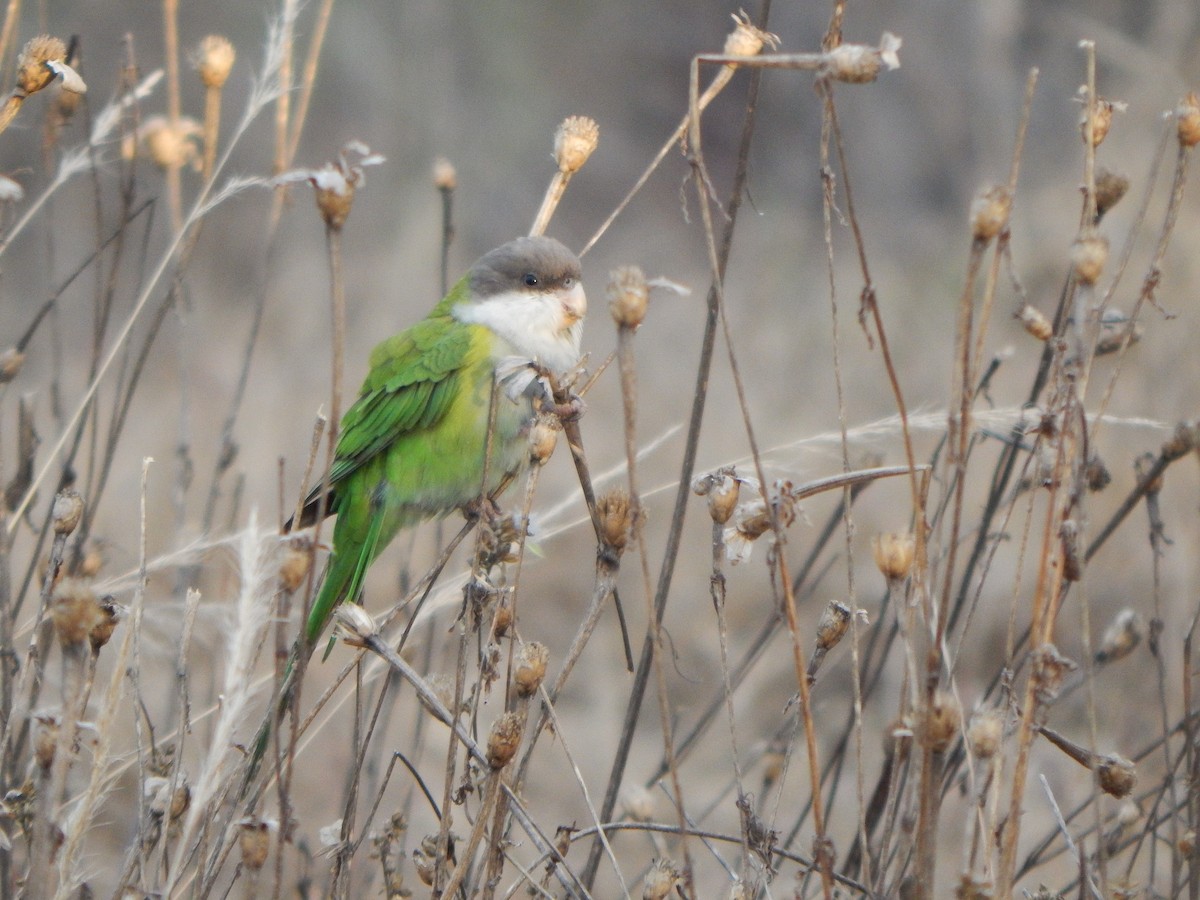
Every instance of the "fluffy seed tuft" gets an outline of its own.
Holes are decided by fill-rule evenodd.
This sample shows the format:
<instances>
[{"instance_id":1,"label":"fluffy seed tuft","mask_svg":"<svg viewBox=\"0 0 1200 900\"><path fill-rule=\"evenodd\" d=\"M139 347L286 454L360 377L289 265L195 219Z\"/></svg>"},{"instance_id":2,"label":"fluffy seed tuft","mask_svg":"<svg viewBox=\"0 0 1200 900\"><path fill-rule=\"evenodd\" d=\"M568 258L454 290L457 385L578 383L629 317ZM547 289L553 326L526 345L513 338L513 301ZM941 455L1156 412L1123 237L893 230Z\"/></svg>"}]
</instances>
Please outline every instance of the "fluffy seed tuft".
<instances>
[{"instance_id":1,"label":"fluffy seed tuft","mask_svg":"<svg viewBox=\"0 0 1200 900\"><path fill-rule=\"evenodd\" d=\"M193 62L204 85L209 88L222 88L227 80L236 59L236 51L232 44L226 37L219 35L209 35L202 39L193 56Z\"/></svg>"},{"instance_id":2,"label":"fluffy seed tuft","mask_svg":"<svg viewBox=\"0 0 1200 900\"><path fill-rule=\"evenodd\" d=\"M570 176L581 169L597 146L599 135L599 127L595 121L585 116L571 116L563 121L555 134L554 153L560 172Z\"/></svg>"}]
</instances>

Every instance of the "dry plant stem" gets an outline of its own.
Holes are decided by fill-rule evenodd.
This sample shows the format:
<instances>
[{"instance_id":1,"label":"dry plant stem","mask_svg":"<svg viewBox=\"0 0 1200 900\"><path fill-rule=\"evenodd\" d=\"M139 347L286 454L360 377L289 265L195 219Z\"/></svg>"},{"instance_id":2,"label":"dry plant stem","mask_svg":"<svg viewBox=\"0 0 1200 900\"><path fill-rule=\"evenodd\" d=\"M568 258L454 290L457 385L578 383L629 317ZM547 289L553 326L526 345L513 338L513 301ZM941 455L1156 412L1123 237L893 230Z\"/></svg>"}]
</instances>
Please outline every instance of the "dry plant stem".
<instances>
[{"instance_id":1,"label":"dry plant stem","mask_svg":"<svg viewBox=\"0 0 1200 900\"><path fill-rule=\"evenodd\" d=\"M0 31L0 62L4 62L4 71L8 71L7 65L10 54L10 48L15 47L14 41L16 30L19 24L21 4L20 0L9 0L6 9L3 27ZM7 77L3 84L7 85Z\"/></svg>"},{"instance_id":2,"label":"dry plant stem","mask_svg":"<svg viewBox=\"0 0 1200 900\"><path fill-rule=\"evenodd\" d=\"M164 52L166 68L166 86L167 114L170 128L178 133L181 117L178 24L178 0L163 0L164 38ZM180 232L183 224L181 174L179 165L171 164L166 169L169 208L173 231Z\"/></svg>"},{"instance_id":3,"label":"dry plant stem","mask_svg":"<svg viewBox=\"0 0 1200 900\"><path fill-rule=\"evenodd\" d=\"M294 39L295 23L299 7L299 0L282 0L280 23L283 30L282 41L282 53L279 70L279 81L284 87L275 103L273 175L279 175L286 171L291 162L289 136L289 128L291 116L292 76L294 53ZM281 186L276 193L276 206L281 205L286 190ZM273 209L273 221L276 214Z\"/></svg>"},{"instance_id":4,"label":"dry plant stem","mask_svg":"<svg viewBox=\"0 0 1200 900\"><path fill-rule=\"evenodd\" d=\"M204 136L204 150L202 166L202 176L205 181L210 180L214 169L220 124L222 88L215 85L206 86L205 103Z\"/></svg>"},{"instance_id":5,"label":"dry plant stem","mask_svg":"<svg viewBox=\"0 0 1200 900\"><path fill-rule=\"evenodd\" d=\"M663 617L680 546L683 523L690 497L700 432L705 407L719 312L718 289L714 283L708 292L706 318L680 475L662 563L655 593L654 615L659 622ZM601 821L611 821L631 748L652 661L653 645L647 641L644 645L635 676L616 754L601 809ZM718 256L718 277L723 279L748 172L749 147L755 126L759 77L754 71L749 80L744 117L731 193L726 208L725 227ZM589 890L594 881L602 850L601 844L594 842L581 877L582 882ZM770 0L764 0L756 26L765 29L769 15Z\"/></svg>"},{"instance_id":6,"label":"dry plant stem","mask_svg":"<svg viewBox=\"0 0 1200 900\"><path fill-rule=\"evenodd\" d=\"M286 153L284 157L284 170L290 166L295 157L311 101L321 52L327 33L333 6L333 0L322 0L316 16L301 77L300 87L294 116L291 121L291 133L286 146ZM286 6L291 6L291 0L287 0ZM286 111L283 119L289 118Z\"/></svg>"}]
</instances>

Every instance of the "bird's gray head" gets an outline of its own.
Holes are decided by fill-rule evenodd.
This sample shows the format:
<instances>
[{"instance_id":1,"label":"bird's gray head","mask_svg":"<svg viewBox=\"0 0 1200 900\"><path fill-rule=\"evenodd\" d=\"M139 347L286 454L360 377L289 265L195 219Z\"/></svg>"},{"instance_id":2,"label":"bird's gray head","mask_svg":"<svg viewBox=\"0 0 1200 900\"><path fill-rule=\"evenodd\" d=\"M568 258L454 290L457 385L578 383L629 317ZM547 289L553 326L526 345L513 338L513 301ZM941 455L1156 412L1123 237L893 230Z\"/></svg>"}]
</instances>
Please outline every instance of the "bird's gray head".
<instances>
[{"instance_id":1,"label":"bird's gray head","mask_svg":"<svg viewBox=\"0 0 1200 900\"><path fill-rule=\"evenodd\" d=\"M581 265L577 256L559 241L548 237L520 237L487 253L474 264L468 273L469 301L456 307L453 313L458 320L487 326L511 344L514 351L560 372L570 369L578 361L583 318L586 312L586 300L581 281Z\"/></svg>"}]
</instances>

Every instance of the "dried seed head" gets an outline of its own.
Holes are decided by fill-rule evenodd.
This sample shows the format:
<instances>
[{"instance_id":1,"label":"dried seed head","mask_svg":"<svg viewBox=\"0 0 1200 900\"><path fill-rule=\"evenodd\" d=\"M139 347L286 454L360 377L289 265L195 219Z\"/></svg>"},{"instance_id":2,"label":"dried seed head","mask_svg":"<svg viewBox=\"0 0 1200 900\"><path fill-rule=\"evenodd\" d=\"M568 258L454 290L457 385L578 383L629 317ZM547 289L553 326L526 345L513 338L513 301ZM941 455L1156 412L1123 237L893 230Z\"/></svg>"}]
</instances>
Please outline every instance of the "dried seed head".
<instances>
[{"instance_id":1,"label":"dried seed head","mask_svg":"<svg viewBox=\"0 0 1200 900\"><path fill-rule=\"evenodd\" d=\"M961 707L956 697L951 692L937 691L930 705L924 712L921 733L922 743L929 747L936 753L944 753L958 736L962 722L962 714Z\"/></svg>"},{"instance_id":2,"label":"dried seed head","mask_svg":"<svg viewBox=\"0 0 1200 900\"><path fill-rule=\"evenodd\" d=\"M84 506L83 499L79 493L70 489L65 489L56 495L52 509L52 524L55 535L69 535L74 532L82 517Z\"/></svg>"},{"instance_id":3,"label":"dried seed head","mask_svg":"<svg viewBox=\"0 0 1200 900\"><path fill-rule=\"evenodd\" d=\"M513 675L513 679L519 697L529 697L536 693L545 676L550 651L544 644L534 641L522 645L516 655Z\"/></svg>"},{"instance_id":4,"label":"dried seed head","mask_svg":"<svg viewBox=\"0 0 1200 900\"><path fill-rule=\"evenodd\" d=\"M827 605L817 626L817 646L820 650L827 651L839 643L848 629L852 616L850 608L836 600L832 600Z\"/></svg>"},{"instance_id":5,"label":"dried seed head","mask_svg":"<svg viewBox=\"0 0 1200 900\"><path fill-rule=\"evenodd\" d=\"M346 602L339 605L334 611L333 616L337 632L348 645L356 647L363 647L372 639L378 636L378 626L368 612L357 603Z\"/></svg>"},{"instance_id":6,"label":"dried seed head","mask_svg":"<svg viewBox=\"0 0 1200 900\"><path fill-rule=\"evenodd\" d=\"M1098 220L1119 203L1127 192L1131 181L1125 176L1102 168L1097 171L1095 178L1095 192L1096 214Z\"/></svg>"},{"instance_id":7,"label":"dried seed head","mask_svg":"<svg viewBox=\"0 0 1200 900\"><path fill-rule=\"evenodd\" d=\"M356 189L365 183L365 167L381 164L385 160L380 154L372 154L368 146L358 140L352 140L343 146L336 161L316 169L298 169L277 176L273 181L276 186L308 181L314 188L316 204L327 227L336 232L343 227L352 207Z\"/></svg>"},{"instance_id":8,"label":"dried seed head","mask_svg":"<svg viewBox=\"0 0 1200 900\"><path fill-rule=\"evenodd\" d=\"M876 565L890 584L906 579L911 571L915 555L915 539L912 533L900 533L881 533L874 538L872 544Z\"/></svg>"},{"instance_id":9,"label":"dried seed head","mask_svg":"<svg viewBox=\"0 0 1200 900\"><path fill-rule=\"evenodd\" d=\"M1144 632L1144 624L1139 614L1130 607L1121 610L1105 632L1100 646L1095 653L1095 661L1099 666L1117 661L1129 655L1138 645Z\"/></svg>"},{"instance_id":10,"label":"dried seed head","mask_svg":"<svg viewBox=\"0 0 1200 900\"><path fill-rule=\"evenodd\" d=\"M538 465L543 465L548 462L556 448L558 437L563 427L559 417L551 413L540 413L536 419L530 430L530 457L532 462Z\"/></svg>"},{"instance_id":11,"label":"dried seed head","mask_svg":"<svg viewBox=\"0 0 1200 900\"><path fill-rule=\"evenodd\" d=\"M1121 798L1128 796L1136 785L1136 770L1133 763L1117 754L1108 754L1100 759L1097 769L1098 782L1102 790L1111 796Z\"/></svg>"},{"instance_id":12,"label":"dried seed head","mask_svg":"<svg viewBox=\"0 0 1200 900\"><path fill-rule=\"evenodd\" d=\"M998 752L1003 738L1004 720L1002 713L995 709L977 710L971 717L967 726L966 737L970 751L976 758L989 759Z\"/></svg>"},{"instance_id":13,"label":"dried seed head","mask_svg":"<svg viewBox=\"0 0 1200 900\"><path fill-rule=\"evenodd\" d=\"M878 47L859 44L844 43L827 53L823 72L836 80L848 83L872 83L883 69L893 70L899 67L898 51L901 45L901 39L890 33L885 32Z\"/></svg>"},{"instance_id":14,"label":"dried seed head","mask_svg":"<svg viewBox=\"0 0 1200 900\"><path fill-rule=\"evenodd\" d=\"M55 587L51 598L50 613L59 642L64 648L77 646L86 641L95 626L106 620L96 596L89 583L78 578L64 578Z\"/></svg>"},{"instance_id":15,"label":"dried seed head","mask_svg":"<svg viewBox=\"0 0 1200 900\"><path fill-rule=\"evenodd\" d=\"M1073 244L1071 252L1071 260L1075 277L1078 282L1088 285L1093 285L1099 280L1108 257L1109 245L1108 239L1100 236L1093 236L1079 239Z\"/></svg>"},{"instance_id":16,"label":"dried seed head","mask_svg":"<svg viewBox=\"0 0 1200 900\"><path fill-rule=\"evenodd\" d=\"M185 782L178 785L172 795L168 810L169 820L176 821L187 811L190 806L192 794L189 785Z\"/></svg>"},{"instance_id":17,"label":"dried seed head","mask_svg":"<svg viewBox=\"0 0 1200 900\"><path fill-rule=\"evenodd\" d=\"M1045 341L1053 337L1053 327L1049 318L1031 304L1025 303L1017 314L1017 318L1020 320L1026 331L1040 341Z\"/></svg>"},{"instance_id":18,"label":"dried seed head","mask_svg":"<svg viewBox=\"0 0 1200 900\"><path fill-rule=\"evenodd\" d=\"M1111 475L1102 460L1097 456L1093 455L1086 463L1084 469L1084 479L1087 489L1092 492L1100 492L1111 483Z\"/></svg>"},{"instance_id":19,"label":"dried seed head","mask_svg":"<svg viewBox=\"0 0 1200 900\"><path fill-rule=\"evenodd\" d=\"M1200 447L1200 421L1187 422L1185 421L1178 424L1171 438L1162 445L1161 453L1166 462L1174 461Z\"/></svg>"},{"instance_id":20,"label":"dried seed head","mask_svg":"<svg viewBox=\"0 0 1200 900\"><path fill-rule=\"evenodd\" d=\"M1195 92L1190 92L1183 100L1176 110L1178 137L1181 146L1188 148L1194 147L1200 140L1200 96Z\"/></svg>"},{"instance_id":21,"label":"dried seed head","mask_svg":"<svg viewBox=\"0 0 1200 900\"><path fill-rule=\"evenodd\" d=\"M693 482L692 489L698 496L707 496L710 515L715 523L723 525L728 521L737 505L740 491L740 482L733 467L725 467L698 478Z\"/></svg>"},{"instance_id":22,"label":"dried seed head","mask_svg":"<svg viewBox=\"0 0 1200 900\"><path fill-rule=\"evenodd\" d=\"M1047 706L1053 703L1061 691L1064 682L1067 676L1077 668L1077 664L1072 660L1062 655L1052 643L1045 643L1035 651L1032 677L1035 685L1035 697L1040 705Z\"/></svg>"},{"instance_id":23,"label":"dried seed head","mask_svg":"<svg viewBox=\"0 0 1200 900\"><path fill-rule=\"evenodd\" d=\"M447 192L455 190L457 186L457 174L455 166L445 157L437 157L434 161L432 171L434 186L440 191Z\"/></svg>"},{"instance_id":24,"label":"dried seed head","mask_svg":"<svg viewBox=\"0 0 1200 900\"><path fill-rule=\"evenodd\" d=\"M0 384L5 384L15 379L23 366L25 359L25 353L12 347L0 352Z\"/></svg>"},{"instance_id":25,"label":"dried seed head","mask_svg":"<svg viewBox=\"0 0 1200 900\"><path fill-rule=\"evenodd\" d=\"M614 554L618 559L625 549L632 524L630 496L624 489L617 488L607 492L597 500L596 509L600 525L600 538L603 552Z\"/></svg>"},{"instance_id":26,"label":"dried seed head","mask_svg":"<svg viewBox=\"0 0 1200 900\"><path fill-rule=\"evenodd\" d=\"M654 795L646 788L639 784L632 784L622 792L622 804L627 818L636 822L647 822L653 819L655 810Z\"/></svg>"},{"instance_id":27,"label":"dried seed head","mask_svg":"<svg viewBox=\"0 0 1200 900\"><path fill-rule=\"evenodd\" d=\"M180 169L188 165L197 165L202 157L200 146L203 130L199 123L188 117L182 117L175 126L165 116L154 116L147 119L137 133L146 154L156 166L164 170Z\"/></svg>"},{"instance_id":28,"label":"dried seed head","mask_svg":"<svg viewBox=\"0 0 1200 900\"><path fill-rule=\"evenodd\" d=\"M492 636L498 640L506 636L514 621L514 608L510 597L507 592L499 598L493 617Z\"/></svg>"},{"instance_id":29,"label":"dried seed head","mask_svg":"<svg viewBox=\"0 0 1200 900\"><path fill-rule=\"evenodd\" d=\"M239 834L239 844L242 864L251 871L259 871L267 860L270 848L270 826L267 821L254 817L247 817L238 822Z\"/></svg>"},{"instance_id":30,"label":"dried seed head","mask_svg":"<svg viewBox=\"0 0 1200 900\"><path fill-rule=\"evenodd\" d=\"M60 727L60 720L58 716L44 713L35 715L36 727L33 750L35 762L44 772L48 772L52 765L56 754Z\"/></svg>"},{"instance_id":31,"label":"dried seed head","mask_svg":"<svg viewBox=\"0 0 1200 900\"><path fill-rule=\"evenodd\" d=\"M41 35L31 39L24 47L18 59L17 88L27 96L45 88L54 78L57 73L50 63L65 64L67 48L62 40L48 35Z\"/></svg>"},{"instance_id":32,"label":"dried seed head","mask_svg":"<svg viewBox=\"0 0 1200 900\"><path fill-rule=\"evenodd\" d=\"M779 45L778 37L757 27L743 10L742 12L731 15L736 25L726 39L723 50L724 55L735 56L757 56L766 45L773 49Z\"/></svg>"},{"instance_id":33,"label":"dried seed head","mask_svg":"<svg viewBox=\"0 0 1200 900\"><path fill-rule=\"evenodd\" d=\"M519 747L523 731L523 721L517 713L509 712L499 717L493 725L487 743L486 758L493 770L500 770L510 762Z\"/></svg>"},{"instance_id":34,"label":"dried seed head","mask_svg":"<svg viewBox=\"0 0 1200 900\"><path fill-rule=\"evenodd\" d=\"M570 116L562 122L555 134L554 153L560 172L570 175L582 168L598 144L599 128L595 121L585 116Z\"/></svg>"},{"instance_id":35,"label":"dried seed head","mask_svg":"<svg viewBox=\"0 0 1200 900\"><path fill-rule=\"evenodd\" d=\"M638 266L623 266L610 273L608 288L611 315L618 326L635 330L642 324L647 311L649 292L644 273Z\"/></svg>"},{"instance_id":36,"label":"dried seed head","mask_svg":"<svg viewBox=\"0 0 1200 900\"><path fill-rule=\"evenodd\" d=\"M1126 103L1118 101L1112 101L1102 97L1097 97L1093 108L1089 111L1086 101L1087 86L1081 86L1080 91L1085 105L1080 120L1081 135L1085 143L1089 141L1089 134L1092 147L1098 147L1109 133L1115 112L1124 112L1126 108Z\"/></svg>"},{"instance_id":37,"label":"dried seed head","mask_svg":"<svg viewBox=\"0 0 1200 900\"><path fill-rule=\"evenodd\" d=\"M93 653L97 652L109 642L121 617L122 607L117 604L111 595L106 595L99 600L99 619L91 629L88 636Z\"/></svg>"},{"instance_id":38,"label":"dried seed head","mask_svg":"<svg viewBox=\"0 0 1200 900\"><path fill-rule=\"evenodd\" d=\"M997 236L1007 227L1011 211L1012 199L1007 187L1003 185L993 185L984 188L977 194L970 207L970 221L973 238L977 241L988 242Z\"/></svg>"},{"instance_id":39,"label":"dried seed head","mask_svg":"<svg viewBox=\"0 0 1200 900\"><path fill-rule=\"evenodd\" d=\"M681 875L673 862L665 858L656 859L644 878L642 900L663 900L671 895L681 880Z\"/></svg>"},{"instance_id":40,"label":"dried seed head","mask_svg":"<svg viewBox=\"0 0 1200 900\"><path fill-rule=\"evenodd\" d=\"M299 535L292 537L287 541L279 568L279 575L280 583L287 592L293 593L303 585L310 570L313 557L311 541L308 537Z\"/></svg>"},{"instance_id":41,"label":"dried seed head","mask_svg":"<svg viewBox=\"0 0 1200 900\"><path fill-rule=\"evenodd\" d=\"M236 53L232 44L226 37L219 35L209 35L202 39L193 56L193 61L202 82L208 88L221 89L227 80L235 61Z\"/></svg>"}]
</instances>

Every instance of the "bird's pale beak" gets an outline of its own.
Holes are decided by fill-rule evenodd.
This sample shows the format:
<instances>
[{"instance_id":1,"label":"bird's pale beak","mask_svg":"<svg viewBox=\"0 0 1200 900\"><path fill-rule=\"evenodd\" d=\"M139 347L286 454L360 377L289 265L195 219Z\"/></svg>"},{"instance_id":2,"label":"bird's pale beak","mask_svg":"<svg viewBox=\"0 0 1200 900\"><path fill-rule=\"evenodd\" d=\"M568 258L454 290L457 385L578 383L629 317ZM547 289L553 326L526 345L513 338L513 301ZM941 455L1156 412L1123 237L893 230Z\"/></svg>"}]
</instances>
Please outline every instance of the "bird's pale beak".
<instances>
[{"instance_id":1,"label":"bird's pale beak","mask_svg":"<svg viewBox=\"0 0 1200 900\"><path fill-rule=\"evenodd\" d=\"M565 326L569 327L584 318L587 308L587 301L582 284L576 280L569 289L559 293L559 297L565 322Z\"/></svg>"}]
</instances>

